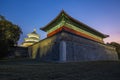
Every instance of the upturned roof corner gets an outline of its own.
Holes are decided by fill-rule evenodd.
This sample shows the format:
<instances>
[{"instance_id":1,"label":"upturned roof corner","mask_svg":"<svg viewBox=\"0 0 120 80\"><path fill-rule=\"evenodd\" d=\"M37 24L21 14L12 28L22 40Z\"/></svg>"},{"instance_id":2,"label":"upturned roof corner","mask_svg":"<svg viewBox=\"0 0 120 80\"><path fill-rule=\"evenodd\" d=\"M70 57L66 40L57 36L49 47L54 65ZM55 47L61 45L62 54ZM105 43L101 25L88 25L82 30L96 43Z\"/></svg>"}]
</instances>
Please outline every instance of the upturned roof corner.
<instances>
[{"instance_id":1,"label":"upturned roof corner","mask_svg":"<svg viewBox=\"0 0 120 80\"><path fill-rule=\"evenodd\" d=\"M67 21L65 20L66 18L69 22L74 23L78 25L80 25L75 27L86 29L91 32L96 34L104 38L109 37L104 34L98 31L83 23L75 19L69 15L62 9L61 11L56 18L55 18L45 26L41 28L40 29L46 32L48 30L54 27L53 24L55 25L55 23L56 25L58 20L59 22L61 18L63 21Z\"/></svg>"}]
</instances>

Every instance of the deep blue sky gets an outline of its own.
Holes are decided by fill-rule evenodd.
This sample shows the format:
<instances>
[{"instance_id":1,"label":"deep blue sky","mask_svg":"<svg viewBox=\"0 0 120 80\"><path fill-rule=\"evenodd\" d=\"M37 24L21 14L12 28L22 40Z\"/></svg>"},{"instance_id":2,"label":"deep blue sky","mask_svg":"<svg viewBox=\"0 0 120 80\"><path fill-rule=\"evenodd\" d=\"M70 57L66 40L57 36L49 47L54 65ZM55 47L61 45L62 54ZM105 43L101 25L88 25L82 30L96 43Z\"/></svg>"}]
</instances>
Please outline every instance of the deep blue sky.
<instances>
[{"instance_id":1,"label":"deep blue sky","mask_svg":"<svg viewBox=\"0 0 120 80\"><path fill-rule=\"evenodd\" d=\"M34 28L36 28L38 33L41 35L41 39L45 38L46 37L46 33L40 30L39 29L39 28L44 26L47 24L57 16L63 8L70 16L82 22L99 31L105 34L107 34L111 36L105 40L105 42L109 42L113 41L118 42L120 43L120 0L0 0L0 15L2 15L6 17L7 19L11 21L15 24L19 25L22 29L23 33L19 42L19 45L23 40L23 38L25 38L27 34L28 33L32 32Z\"/></svg>"}]
</instances>

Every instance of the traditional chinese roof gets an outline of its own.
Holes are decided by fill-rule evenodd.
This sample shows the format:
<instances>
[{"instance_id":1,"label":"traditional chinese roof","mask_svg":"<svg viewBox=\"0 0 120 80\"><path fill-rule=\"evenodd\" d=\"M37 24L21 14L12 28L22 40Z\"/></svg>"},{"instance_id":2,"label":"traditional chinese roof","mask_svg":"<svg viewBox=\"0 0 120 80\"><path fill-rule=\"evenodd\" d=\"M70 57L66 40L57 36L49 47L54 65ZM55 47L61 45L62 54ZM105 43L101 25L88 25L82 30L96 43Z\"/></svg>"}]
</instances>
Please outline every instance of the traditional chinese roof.
<instances>
[{"instance_id":1,"label":"traditional chinese roof","mask_svg":"<svg viewBox=\"0 0 120 80\"><path fill-rule=\"evenodd\" d=\"M39 34L36 33L36 29L34 29L34 31L28 34L27 33L28 37L32 37L40 39L39 38Z\"/></svg>"},{"instance_id":2,"label":"traditional chinese roof","mask_svg":"<svg viewBox=\"0 0 120 80\"><path fill-rule=\"evenodd\" d=\"M72 33L72 34L80 36L88 39L102 43L104 43L103 38L105 38L109 36L107 35L106 35L98 31L83 23L75 19L70 16L69 16L63 9L55 19L54 19L44 27L40 28L42 30L46 32L47 32L47 37L48 37L52 36L62 31L66 31Z\"/></svg>"},{"instance_id":3,"label":"traditional chinese roof","mask_svg":"<svg viewBox=\"0 0 120 80\"><path fill-rule=\"evenodd\" d=\"M77 27L92 33L98 36L100 36L100 37L105 38L108 37L108 35L106 35L75 19L70 16L63 10L59 13L59 15L44 27L40 28L41 30L46 31L54 27L53 25L55 25L56 23L59 22L61 19L64 19L66 22L71 23ZM76 25L77 25L77 26Z\"/></svg>"},{"instance_id":4,"label":"traditional chinese roof","mask_svg":"<svg viewBox=\"0 0 120 80\"><path fill-rule=\"evenodd\" d=\"M28 34L27 37L26 39L25 37L23 44L22 42L22 46L27 47L37 42L39 42L40 38L39 40L39 34L36 33L36 29L34 29L34 31Z\"/></svg>"}]
</instances>

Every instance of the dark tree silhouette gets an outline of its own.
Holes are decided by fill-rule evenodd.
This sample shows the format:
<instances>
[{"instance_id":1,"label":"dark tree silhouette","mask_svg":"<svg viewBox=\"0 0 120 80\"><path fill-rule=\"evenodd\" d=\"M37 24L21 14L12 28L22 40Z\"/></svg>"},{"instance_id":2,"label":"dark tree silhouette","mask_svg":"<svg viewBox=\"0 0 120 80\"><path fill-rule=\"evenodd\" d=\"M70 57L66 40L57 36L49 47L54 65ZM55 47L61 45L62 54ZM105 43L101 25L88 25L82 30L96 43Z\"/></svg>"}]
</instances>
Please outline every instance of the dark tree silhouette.
<instances>
[{"instance_id":1,"label":"dark tree silhouette","mask_svg":"<svg viewBox=\"0 0 120 80\"><path fill-rule=\"evenodd\" d=\"M22 32L21 28L17 25L16 25L9 21L5 19L5 17L0 15L0 58L2 58L6 56L11 46L12 46L16 45L18 40L19 40L20 36L22 33Z\"/></svg>"}]
</instances>

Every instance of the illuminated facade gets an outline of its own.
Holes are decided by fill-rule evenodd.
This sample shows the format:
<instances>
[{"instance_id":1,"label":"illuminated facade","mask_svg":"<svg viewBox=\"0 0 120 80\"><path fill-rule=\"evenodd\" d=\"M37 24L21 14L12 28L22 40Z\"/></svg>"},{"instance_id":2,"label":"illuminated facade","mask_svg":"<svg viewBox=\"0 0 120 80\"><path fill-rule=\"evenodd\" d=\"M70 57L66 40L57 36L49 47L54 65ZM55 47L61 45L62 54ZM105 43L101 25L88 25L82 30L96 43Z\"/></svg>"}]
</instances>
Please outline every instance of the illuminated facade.
<instances>
[{"instance_id":1,"label":"illuminated facade","mask_svg":"<svg viewBox=\"0 0 120 80\"><path fill-rule=\"evenodd\" d=\"M27 47L37 42L39 42L40 38L38 34L36 33L36 29L34 29L34 31L26 35L28 36L28 37L24 39L24 41L21 46L26 47Z\"/></svg>"},{"instance_id":2,"label":"illuminated facade","mask_svg":"<svg viewBox=\"0 0 120 80\"><path fill-rule=\"evenodd\" d=\"M104 60L117 60L118 58L117 54L114 47L109 46L105 44L104 45L103 39L109 36L107 35L106 35L94 29L93 29L87 25L79 21L78 21L70 16L64 11L61 11L59 15L57 17L44 27L40 29L42 30L46 32L47 32L47 38L44 39L35 44L32 45L28 47L30 58L34 59L38 59L42 61L57 61L61 62L78 61L87 61Z\"/></svg>"}]
</instances>

